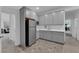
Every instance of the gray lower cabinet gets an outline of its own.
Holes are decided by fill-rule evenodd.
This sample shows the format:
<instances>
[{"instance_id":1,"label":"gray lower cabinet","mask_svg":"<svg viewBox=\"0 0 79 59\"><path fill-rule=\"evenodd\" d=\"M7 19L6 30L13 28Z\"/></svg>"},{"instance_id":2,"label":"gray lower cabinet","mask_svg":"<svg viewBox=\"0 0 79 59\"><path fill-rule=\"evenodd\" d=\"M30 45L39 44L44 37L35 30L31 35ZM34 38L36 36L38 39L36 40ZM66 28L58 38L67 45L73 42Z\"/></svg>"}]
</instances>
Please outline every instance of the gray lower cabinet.
<instances>
[{"instance_id":1,"label":"gray lower cabinet","mask_svg":"<svg viewBox=\"0 0 79 59\"><path fill-rule=\"evenodd\" d=\"M43 38L44 37L43 34L44 34L43 31L39 31L39 38Z\"/></svg>"},{"instance_id":2,"label":"gray lower cabinet","mask_svg":"<svg viewBox=\"0 0 79 59\"><path fill-rule=\"evenodd\" d=\"M51 37L53 37L53 41L60 42L60 43L64 43L64 32L52 32L53 36Z\"/></svg>"},{"instance_id":3,"label":"gray lower cabinet","mask_svg":"<svg viewBox=\"0 0 79 59\"><path fill-rule=\"evenodd\" d=\"M36 31L36 39L39 39L39 31Z\"/></svg>"},{"instance_id":4,"label":"gray lower cabinet","mask_svg":"<svg viewBox=\"0 0 79 59\"><path fill-rule=\"evenodd\" d=\"M39 17L39 25L64 25L65 16L65 12L63 11L58 11L60 12L56 12L52 14L50 13L51 14L47 14L47 16L44 15Z\"/></svg>"},{"instance_id":5,"label":"gray lower cabinet","mask_svg":"<svg viewBox=\"0 0 79 59\"><path fill-rule=\"evenodd\" d=\"M47 39L47 34L44 30L42 33L43 33L43 38L46 39Z\"/></svg>"},{"instance_id":6,"label":"gray lower cabinet","mask_svg":"<svg viewBox=\"0 0 79 59\"><path fill-rule=\"evenodd\" d=\"M54 36L53 32L49 31L47 31L47 35L46 36L48 40L53 41L53 34Z\"/></svg>"},{"instance_id":7,"label":"gray lower cabinet","mask_svg":"<svg viewBox=\"0 0 79 59\"><path fill-rule=\"evenodd\" d=\"M57 42L62 43L64 43L64 32L60 32L48 31L39 31L39 35L41 35L39 37L44 39Z\"/></svg>"}]
</instances>

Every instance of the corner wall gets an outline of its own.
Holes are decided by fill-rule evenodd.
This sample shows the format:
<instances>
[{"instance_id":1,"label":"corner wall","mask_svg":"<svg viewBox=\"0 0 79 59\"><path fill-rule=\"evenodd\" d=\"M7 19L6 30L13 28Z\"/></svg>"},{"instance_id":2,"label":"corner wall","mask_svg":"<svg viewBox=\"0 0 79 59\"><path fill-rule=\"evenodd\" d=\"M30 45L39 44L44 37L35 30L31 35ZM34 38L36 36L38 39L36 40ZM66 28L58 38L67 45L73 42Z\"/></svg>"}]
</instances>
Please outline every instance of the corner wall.
<instances>
[{"instance_id":1,"label":"corner wall","mask_svg":"<svg viewBox=\"0 0 79 59\"><path fill-rule=\"evenodd\" d=\"M1 11L1 13L5 13L10 15L10 25L14 27L11 23L12 21L11 17L13 15L15 16L15 28L13 32L13 29L11 30L10 37L11 40L13 40L15 42L15 45L19 45L20 44L20 18L19 18L19 10L12 9L3 6ZM12 27L11 27L12 28Z\"/></svg>"}]
</instances>

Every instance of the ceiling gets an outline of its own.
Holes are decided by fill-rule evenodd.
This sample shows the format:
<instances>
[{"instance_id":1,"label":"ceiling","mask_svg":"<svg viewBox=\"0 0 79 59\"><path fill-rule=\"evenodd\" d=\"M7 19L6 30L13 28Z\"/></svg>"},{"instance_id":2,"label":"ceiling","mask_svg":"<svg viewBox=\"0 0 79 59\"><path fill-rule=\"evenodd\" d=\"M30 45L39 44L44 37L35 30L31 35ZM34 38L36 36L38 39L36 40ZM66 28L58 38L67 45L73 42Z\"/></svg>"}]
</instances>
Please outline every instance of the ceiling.
<instances>
[{"instance_id":1,"label":"ceiling","mask_svg":"<svg viewBox=\"0 0 79 59\"><path fill-rule=\"evenodd\" d=\"M38 13L39 12L43 12L48 10L57 8L59 6L26 6L29 8ZM35 9L38 7L39 7L39 10Z\"/></svg>"},{"instance_id":2,"label":"ceiling","mask_svg":"<svg viewBox=\"0 0 79 59\"><path fill-rule=\"evenodd\" d=\"M23 6L1 6L4 8L8 8L17 10L21 8Z\"/></svg>"},{"instance_id":3,"label":"ceiling","mask_svg":"<svg viewBox=\"0 0 79 59\"><path fill-rule=\"evenodd\" d=\"M36 15L41 15L47 13L49 11L58 10L56 9L66 8L68 6L25 6L28 8L32 10L38 14ZM9 8L18 10L23 6L3 6L3 8ZM35 9L38 7L39 7L39 9Z\"/></svg>"},{"instance_id":4,"label":"ceiling","mask_svg":"<svg viewBox=\"0 0 79 59\"><path fill-rule=\"evenodd\" d=\"M56 11L64 10L65 12L72 11L78 9L79 9L79 6L26 6L36 12L38 16L49 13ZM39 9L36 8L39 7Z\"/></svg>"},{"instance_id":5,"label":"ceiling","mask_svg":"<svg viewBox=\"0 0 79 59\"><path fill-rule=\"evenodd\" d=\"M37 15L41 15L47 13L47 12L53 10L51 11L63 8L66 8L68 6L26 6L31 9L37 13ZM35 9L38 7L39 7L39 9Z\"/></svg>"},{"instance_id":6,"label":"ceiling","mask_svg":"<svg viewBox=\"0 0 79 59\"><path fill-rule=\"evenodd\" d=\"M31 9L37 13L37 15L42 15L48 13L49 11L52 12L50 11L60 10L71 11L72 10L79 9L79 6L25 6L30 9ZM18 10L23 6L2 6L5 8L9 8ZM35 9L38 7L39 7L39 9Z\"/></svg>"},{"instance_id":7,"label":"ceiling","mask_svg":"<svg viewBox=\"0 0 79 59\"><path fill-rule=\"evenodd\" d=\"M75 9L70 11L69 11L65 13L66 17L64 18L68 19L72 19L78 16L76 15L79 14L79 9Z\"/></svg>"}]
</instances>

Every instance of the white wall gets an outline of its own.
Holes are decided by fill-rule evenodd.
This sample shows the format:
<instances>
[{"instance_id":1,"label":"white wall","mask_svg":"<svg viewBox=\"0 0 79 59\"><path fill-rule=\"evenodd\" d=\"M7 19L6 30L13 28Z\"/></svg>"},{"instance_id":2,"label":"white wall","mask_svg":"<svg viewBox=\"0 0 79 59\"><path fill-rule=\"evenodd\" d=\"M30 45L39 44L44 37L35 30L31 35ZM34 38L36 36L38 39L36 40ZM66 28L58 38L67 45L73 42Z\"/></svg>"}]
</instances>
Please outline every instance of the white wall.
<instances>
[{"instance_id":1,"label":"white wall","mask_svg":"<svg viewBox=\"0 0 79 59\"><path fill-rule=\"evenodd\" d=\"M14 28L12 26L14 26L14 25L12 25L12 19L13 21L12 15L14 15L15 19L15 27L14 31L13 29L11 29L11 33L9 33L13 36L10 36L11 40L13 40L15 43L15 45L19 45L20 43L20 23L19 14L19 10L12 9L5 7L6 8L2 7L1 13L5 13L10 15L10 22L11 28ZM14 33L14 34L13 35L13 33Z\"/></svg>"},{"instance_id":2,"label":"white wall","mask_svg":"<svg viewBox=\"0 0 79 59\"><path fill-rule=\"evenodd\" d=\"M0 8L0 29L1 29L1 6ZM1 30L0 30L0 34L1 34Z\"/></svg>"},{"instance_id":3,"label":"white wall","mask_svg":"<svg viewBox=\"0 0 79 59\"><path fill-rule=\"evenodd\" d=\"M78 25L77 24L78 18L74 18L74 20L72 22L72 36L75 38L77 38L77 27Z\"/></svg>"},{"instance_id":4,"label":"white wall","mask_svg":"<svg viewBox=\"0 0 79 59\"><path fill-rule=\"evenodd\" d=\"M16 45L19 45L20 43L20 15L19 11L17 11L17 15L16 26Z\"/></svg>"},{"instance_id":5,"label":"white wall","mask_svg":"<svg viewBox=\"0 0 79 59\"><path fill-rule=\"evenodd\" d=\"M78 38L76 37L77 35L77 31L76 27L77 29L76 25L77 27L76 22L77 17L76 16L76 12L74 11L69 11L64 14L66 14L65 17L66 17L65 20L69 20L67 19L71 20L71 26L70 33L74 38Z\"/></svg>"},{"instance_id":6,"label":"white wall","mask_svg":"<svg viewBox=\"0 0 79 59\"><path fill-rule=\"evenodd\" d=\"M1 29L1 5L0 7L0 29ZM0 34L1 34L1 30L0 30Z\"/></svg>"},{"instance_id":7,"label":"white wall","mask_svg":"<svg viewBox=\"0 0 79 59\"><path fill-rule=\"evenodd\" d=\"M66 15L67 18L66 19L68 18L71 19L71 32L73 37L78 39L76 40L79 40L79 39L79 8L78 10L70 11L66 13L70 15Z\"/></svg>"},{"instance_id":8,"label":"white wall","mask_svg":"<svg viewBox=\"0 0 79 59\"><path fill-rule=\"evenodd\" d=\"M1 28L1 6L0 8L0 30ZM0 39L0 53L1 51L1 37ZM0 36L1 34L1 29L0 31Z\"/></svg>"},{"instance_id":9,"label":"white wall","mask_svg":"<svg viewBox=\"0 0 79 59\"><path fill-rule=\"evenodd\" d=\"M24 46L25 48L25 25L24 18L25 20L24 16L25 18L25 13L26 7L25 9L24 7L20 9L20 34L21 32L20 36L20 40L21 46Z\"/></svg>"},{"instance_id":10,"label":"white wall","mask_svg":"<svg viewBox=\"0 0 79 59\"><path fill-rule=\"evenodd\" d=\"M78 21L77 19L77 40L79 40L79 13L78 11L77 17Z\"/></svg>"}]
</instances>

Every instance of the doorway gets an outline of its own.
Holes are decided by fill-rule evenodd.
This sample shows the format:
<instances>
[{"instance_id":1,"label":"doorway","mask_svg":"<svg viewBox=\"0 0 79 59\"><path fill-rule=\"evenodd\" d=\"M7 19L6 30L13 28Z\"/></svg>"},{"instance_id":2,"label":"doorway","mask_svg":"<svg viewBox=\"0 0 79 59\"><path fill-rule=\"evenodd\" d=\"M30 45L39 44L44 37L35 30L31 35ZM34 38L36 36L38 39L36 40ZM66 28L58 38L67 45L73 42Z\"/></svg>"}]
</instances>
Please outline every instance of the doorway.
<instances>
[{"instance_id":1,"label":"doorway","mask_svg":"<svg viewBox=\"0 0 79 59\"><path fill-rule=\"evenodd\" d=\"M73 11L67 11L65 14L65 44L72 46L76 46L79 45L79 43L77 39L77 35L78 27L78 19L76 14L77 14L75 10Z\"/></svg>"}]
</instances>

